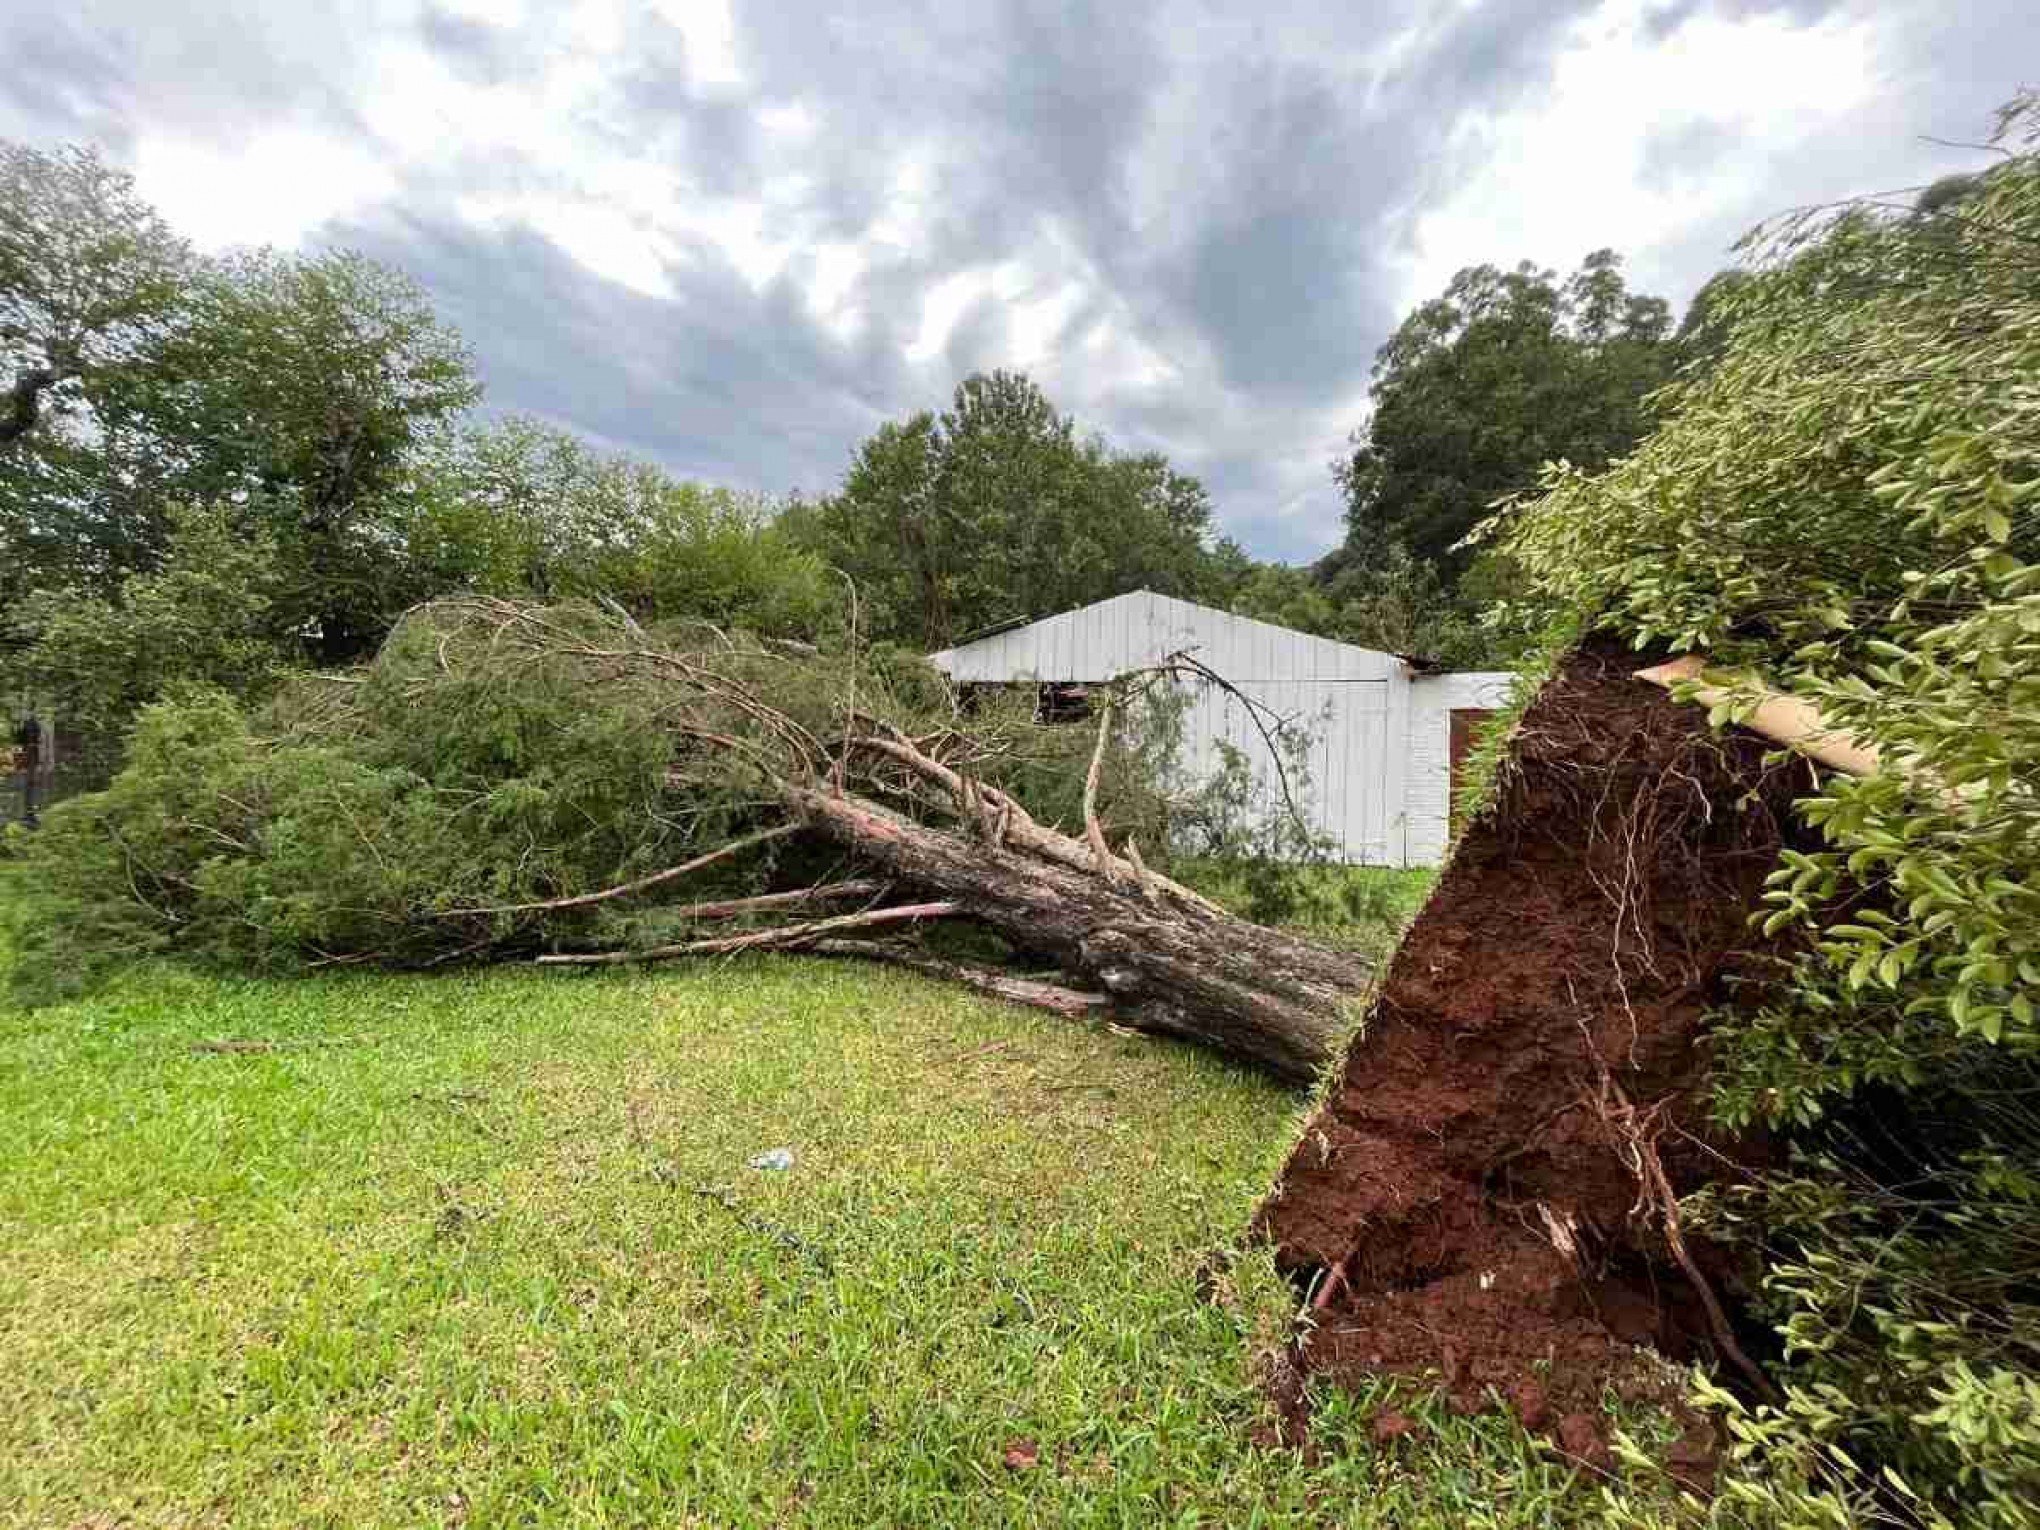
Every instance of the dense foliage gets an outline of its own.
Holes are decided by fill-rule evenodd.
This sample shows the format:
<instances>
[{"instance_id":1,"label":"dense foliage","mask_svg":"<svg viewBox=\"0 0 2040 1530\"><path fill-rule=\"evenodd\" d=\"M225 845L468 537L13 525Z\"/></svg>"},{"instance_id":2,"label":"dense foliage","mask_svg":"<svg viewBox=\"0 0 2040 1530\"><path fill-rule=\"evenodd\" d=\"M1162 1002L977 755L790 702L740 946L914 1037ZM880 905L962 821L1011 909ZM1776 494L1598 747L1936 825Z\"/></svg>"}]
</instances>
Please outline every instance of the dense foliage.
<instances>
[{"instance_id":1,"label":"dense foliage","mask_svg":"<svg viewBox=\"0 0 2040 1530\"><path fill-rule=\"evenodd\" d=\"M1467 560L1453 549L1499 498L1529 488L1545 462L1562 461L1597 469L1629 449L1649 427L1644 397L1671 375L1678 349L1670 343L1670 310L1663 299L1629 292L1614 251L1596 251L1568 280L1526 263L1507 273L1487 264L1459 271L1442 295L1421 305L1405 319L1377 356L1371 416L1336 473L1346 498L1349 532L1363 548L1384 537L1402 540L1416 558L1454 576Z\"/></svg>"},{"instance_id":2,"label":"dense foliage","mask_svg":"<svg viewBox=\"0 0 2040 1530\"><path fill-rule=\"evenodd\" d=\"M845 586L818 555L797 544L785 520L765 500L730 490L680 481L652 464L597 453L573 435L521 417L465 426L439 442L415 471L414 510L406 531L411 554L435 592L464 590L510 598L615 600L644 622L688 617L732 628L811 640L842 627Z\"/></svg>"},{"instance_id":3,"label":"dense foliage","mask_svg":"<svg viewBox=\"0 0 2040 1530\"><path fill-rule=\"evenodd\" d=\"M165 556L153 570L127 572L108 595L80 589L39 591L22 599L11 614L12 633L27 646L11 667L40 694L58 701L66 727L101 740L114 739L142 705L177 687L199 683L246 696L261 694L284 673L296 644L281 597L286 576L274 539L262 528L247 532L219 507L172 509Z\"/></svg>"},{"instance_id":4,"label":"dense foliage","mask_svg":"<svg viewBox=\"0 0 2040 1530\"><path fill-rule=\"evenodd\" d=\"M163 339L193 261L189 247L135 194L131 180L108 167L91 151L74 149L48 154L23 145L0 143L0 358L7 395L0 421L0 449L20 441L48 416L75 408L87 390L150 359Z\"/></svg>"},{"instance_id":5,"label":"dense foliage","mask_svg":"<svg viewBox=\"0 0 2040 1530\"><path fill-rule=\"evenodd\" d=\"M1459 271L1443 294L1414 308L1376 355L1372 414L1332 470L1346 505L1346 536L1341 544L1307 569L1243 560L1222 575L1223 603L1233 611L1345 641L1467 668L1511 665L1534 645L1523 625L1495 619L1494 607L1522 594L1520 572L1505 554L1464 544L1498 500L1531 487L1547 461L1599 468L1634 445L1650 425L1646 398L1684 362L1703 363L1720 348L1719 302L1740 278L1727 272L1703 289L1676 336L1664 300L1628 291L1615 253L1603 249L1566 280L1526 263L1506 272L1488 264Z\"/></svg>"},{"instance_id":6,"label":"dense foliage","mask_svg":"<svg viewBox=\"0 0 2040 1530\"><path fill-rule=\"evenodd\" d=\"M127 345L119 362L85 370L51 395L34 428L0 449L0 593L10 605L27 593L65 590L116 597L125 577L153 571L168 550L176 509L191 504L227 505L244 531L273 540L285 577L274 594L312 656L330 663L357 657L384 630L389 612L426 593L406 545L408 471L425 444L478 396L462 344L434 318L424 294L403 275L344 252L305 257L262 252L217 262L188 258L168 276L147 330ZM78 273L50 267L73 253L60 243L38 252L31 279L61 284Z\"/></svg>"},{"instance_id":7,"label":"dense foliage","mask_svg":"<svg viewBox=\"0 0 2040 1530\"><path fill-rule=\"evenodd\" d=\"M868 602L871 633L933 650L1001 623L1038 617L1142 588L1194 599L1212 593L1211 510L1204 487L1154 454L1127 455L1085 436L1024 375L997 372L969 377L957 388L950 409L885 425L859 448L840 493L801 509L794 517L807 544L854 579Z\"/></svg>"},{"instance_id":8,"label":"dense foliage","mask_svg":"<svg viewBox=\"0 0 2040 1530\"><path fill-rule=\"evenodd\" d=\"M1717 297L1711 321L1726 339L1716 364L1669 389L1663 428L1610 472L1558 467L1505 542L1541 591L1645 642L1661 642L1790 689L1882 756L1876 775L1825 778L1803 807L1827 848L1788 856L1771 881L1769 927L1803 926L1810 954L1771 1004L1722 1016L1718 1108L1727 1121L1783 1128L1798 1145L1791 1166L1711 1207L1716 1227L1762 1241L1769 1265L1764 1300L1787 1345L1789 1403L1738 1419L1739 1450L1771 1476L1741 1483L1723 1505L1781 1522L1886 1515L1904 1522L2030 1524L2040 1495L2040 770L2040 104L2026 97L2005 113L1996 167L1909 206L1862 205L1782 223L1759 239L1757 270Z\"/></svg>"},{"instance_id":9,"label":"dense foliage","mask_svg":"<svg viewBox=\"0 0 2040 1530\"><path fill-rule=\"evenodd\" d=\"M197 255L93 152L0 147L0 381L9 391L0 430L0 674L11 700L61 718L71 780L102 780L138 707L180 685L203 683L257 701L291 668L352 662L369 653L407 607L446 593L614 600L644 621L675 616L811 639L843 627L844 585L817 556L793 544L773 507L753 497L683 482L654 466L599 454L571 435L521 419L477 420L467 413L480 394L463 344L405 275L351 253Z\"/></svg>"},{"instance_id":10,"label":"dense foliage","mask_svg":"<svg viewBox=\"0 0 2040 1530\"><path fill-rule=\"evenodd\" d=\"M949 687L930 667L884 653L835 658L795 643L746 639L686 618L653 629L588 603L539 608L473 598L425 607L404 620L368 667L286 681L259 707L182 675L169 698L143 706L124 765L107 788L57 805L34 835L13 831L26 868L16 916L17 981L31 997L87 982L110 964L161 949L273 971L340 961L406 966L564 949L655 944L674 933L671 903L826 880L834 853L772 839L689 878L674 896L554 910L536 905L599 891L691 860L788 821L784 790L829 769L852 716L882 716L906 735L950 740L947 757L1049 824L1079 825L1093 729L1037 726L1029 694L982 697L962 734ZM1109 738L1098 805L1116 839L1137 833L1166 860L1166 726ZM849 783L912 811L914 803L859 761ZM114 678L128 659L114 641L104 668Z\"/></svg>"}]
</instances>

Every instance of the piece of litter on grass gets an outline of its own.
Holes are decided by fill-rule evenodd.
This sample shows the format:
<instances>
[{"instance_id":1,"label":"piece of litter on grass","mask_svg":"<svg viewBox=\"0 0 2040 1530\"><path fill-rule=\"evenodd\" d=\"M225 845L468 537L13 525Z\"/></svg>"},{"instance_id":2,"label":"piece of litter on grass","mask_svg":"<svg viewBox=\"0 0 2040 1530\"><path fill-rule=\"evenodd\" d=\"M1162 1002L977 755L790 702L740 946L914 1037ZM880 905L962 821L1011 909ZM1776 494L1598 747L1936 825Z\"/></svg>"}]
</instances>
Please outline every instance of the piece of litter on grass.
<instances>
[{"instance_id":1,"label":"piece of litter on grass","mask_svg":"<svg viewBox=\"0 0 2040 1530\"><path fill-rule=\"evenodd\" d=\"M793 1167L796 1158L790 1147L778 1147L757 1154L747 1160L748 1167L759 1170L782 1172L789 1170Z\"/></svg>"}]
</instances>

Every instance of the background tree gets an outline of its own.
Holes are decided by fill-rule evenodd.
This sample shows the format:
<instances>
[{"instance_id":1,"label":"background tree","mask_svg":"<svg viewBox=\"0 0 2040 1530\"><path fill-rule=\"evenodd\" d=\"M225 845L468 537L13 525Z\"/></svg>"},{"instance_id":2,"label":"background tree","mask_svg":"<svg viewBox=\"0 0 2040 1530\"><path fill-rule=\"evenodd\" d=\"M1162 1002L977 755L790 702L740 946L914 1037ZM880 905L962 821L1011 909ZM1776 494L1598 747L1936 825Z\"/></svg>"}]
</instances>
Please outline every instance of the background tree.
<instances>
[{"instance_id":1,"label":"background tree","mask_svg":"<svg viewBox=\"0 0 2040 1530\"><path fill-rule=\"evenodd\" d=\"M1596 251L1566 282L1525 262L1507 273L1487 264L1459 271L1442 295L1423 304L1406 319L1376 356L1373 414L1334 473L1346 498L1350 546L1369 557L1397 540L1451 584L1469 561L1453 548L1499 498L1531 488L1543 462L1562 459L1593 469L1632 447L1647 425L1643 398L1670 376L1677 354L1667 342L1671 314L1664 300L1628 292L1613 251Z\"/></svg>"},{"instance_id":2,"label":"background tree","mask_svg":"<svg viewBox=\"0 0 2040 1530\"><path fill-rule=\"evenodd\" d=\"M50 153L0 141L0 361L4 361L7 392L0 410L0 450L11 448L37 426L46 407L70 405L83 382L148 355L177 311L192 261L190 248L136 195L131 177L108 166L91 149L69 148Z\"/></svg>"},{"instance_id":3,"label":"background tree","mask_svg":"<svg viewBox=\"0 0 2040 1530\"><path fill-rule=\"evenodd\" d=\"M1749 272L1733 267L1717 273L1698 289L1682 317L1674 338L1679 368L1693 370L1712 365L1727 347L1729 330L1726 314L1733 306L1734 298L1752 278Z\"/></svg>"},{"instance_id":4,"label":"background tree","mask_svg":"<svg viewBox=\"0 0 2040 1530\"><path fill-rule=\"evenodd\" d=\"M51 153L0 141L0 388L0 579L0 606L58 575L66 579L102 572L118 558L114 546L134 538L105 511L84 524L66 510L89 494L89 478L77 456L60 451L64 431L85 411L88 393L152 363L183 313L195 264L190 248L136 195L131 178L105 164L92 149L70 148Z\"/></svg>"},{"instance_id":5,"label":"background tree","mask_svg":"<svg viewBox=\"0 0 2040 1530\"><path fill-rule=\"evenodd\" d=\"M610 597L646 620L671 615L812 638L840 618L841 582L756 498L679 481L656 466L595 453L572 435L524 419L474 423L467 414L480 395L464 345L408 276L351 252L250 252L200 259L92 151L0 147L0 333L19 426L0 436L0 624L10 676L59 705L71 728L100 728L109 755L133 709L182 681L203 680L251 695L283 665L348 663L371 650L401 611L441 593Z\"/></svg>"},{"instance_id":6,"label":"background tree","mask_svg":"<svg viewBox=\"0 0 2040 1530\"><path fill-rule=\"evenodd\" d=\"M1475 612L1476 602L1448 589L1436 569L1417 560L1399 540L1378 536L1370 541L1351 540L1312 566L1252 563L1229 573L1221 603L1237 614L1381 651L1429 659L1455 667L1479 667L1505 661L1509 644L1481 627Z\"/></svg>"},{"instance_id":7,"label":"background tree","mask_svg":"<svg viewBox=\"0 0 2040 1530\"><path fill-rule=\"evenodd\" d=\"M106 434L99 450L110 495L140 484L156 518L169 503L233 503L273 533L287 573L286 602L300 618L320 662L342 663L366 650L398 609L432 592L411 579L399 538L408 469L432 438L480 397L463 341L436 318L427 295L406 275L347 251L301 256L262 251L209 266L191 295L188 317L159 360L92 400Z\"/></svg>"},{"instance_id":8,"label":"background tree","mask_svg":"<svg viewBox=\"0 0 2040 1530\"><path fill-rule=\"evenodd\" d=\"M347 251L305 256L259 251L216 261L197 258L134 193L131 181L81 149L50 155L12 145L0 150L7 195L0 207L0 316L22 429L0 443L0 597L12 605L32 591L83 590L116 599L127 577L156 569L169 550L175 506L217 505L273 539L285 574L277 596L319 658L335 663L361 653L397 609L429 593L408 576L399 533L408 470L426 441L479 397L463 346L408 277Z\"/></svg>"},{"instance_id":9,"label":"background tree","mask_svg":"<svg viewBox=\"0 0 2040 1530\"><path fill-rule=\"evenodd\" d=\"M883 426L860 447L840 492L799 510L794 519L804 543L855 580L878 634L936 649L991 624L1058 611L1142 587L1189 597L1204 593L1213 582L1209 498L1198 480L1174 471L1161 456L1115 454L1100 438L1080 438L1074 424L1024 375L998 372L971 376L958 386L949 410Z\"/></svg>"},{"instance_id":10,"label":"background tree","mask_svg":"<svg viewBox=\"0 0 2040 1530\"><path fill-rule=\"evenodd\" d=\"M798 544L777 509L759 496L678 480L654 464L594 452L573 435L527 418L513 417L461 427L442 439L414 475L414 518L406 525L405 546L422 579L436 591L463 590L508 597L613 599L642 621L688 617L769 634L813 638L840 624L845 588L817 555Z\"/></svg>"},{"instance_id":11,"label":"background tree","mask_svg":"<svg viewBox=\"0 0 2040 1530\"><path fill-rule=\"evenodd\" d=\"M114 596L69 590L32 593L9 612L5 636L22 647L11 666L13 677L54 708L69 732L86 734L92 748L107 751L136 709L181 687L204 684L248 697L260 693L287 671L298 654L295 636L278 613L283 574L274 540L263 529L251 534L224 508L180 508L173 511L169 551L158 569L126 575ZM104 772L112 760L83 761L88 776Z\"/></svg>"}]
</instances>

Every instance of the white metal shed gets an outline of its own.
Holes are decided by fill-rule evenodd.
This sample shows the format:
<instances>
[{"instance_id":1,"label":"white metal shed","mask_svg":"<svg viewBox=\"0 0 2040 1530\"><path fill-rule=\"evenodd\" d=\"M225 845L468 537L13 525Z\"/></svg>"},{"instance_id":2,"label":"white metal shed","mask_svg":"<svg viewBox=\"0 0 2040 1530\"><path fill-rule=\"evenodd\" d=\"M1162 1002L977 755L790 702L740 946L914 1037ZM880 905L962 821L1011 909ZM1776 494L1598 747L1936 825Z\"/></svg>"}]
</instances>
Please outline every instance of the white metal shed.
<instances>
[{"instance_id":1,"label":"white metal shed","mask_svg":"<svg viewBox=\"0 0 2040 1530\"><path fill-rule=\"evenodd\" d=\"M1479 718L1506 700L1512 676L1496 672L1425 672L1401 657L1314 636L1143 590L990 634L928 656L958 683L1097 684L1187 651L1255 702L1312 732L1304 813L1349 863L1400 866L1436 865L1446 849L1453 764ZM1220 765L1219 739L1242 751L1255 766L1265 811L1274 807L1273 763L1259 731L1239 701L1214 685L1196 684L1185 723L1182 768L1191 779L1202 779Z\"/></svg>"}]
</instances>

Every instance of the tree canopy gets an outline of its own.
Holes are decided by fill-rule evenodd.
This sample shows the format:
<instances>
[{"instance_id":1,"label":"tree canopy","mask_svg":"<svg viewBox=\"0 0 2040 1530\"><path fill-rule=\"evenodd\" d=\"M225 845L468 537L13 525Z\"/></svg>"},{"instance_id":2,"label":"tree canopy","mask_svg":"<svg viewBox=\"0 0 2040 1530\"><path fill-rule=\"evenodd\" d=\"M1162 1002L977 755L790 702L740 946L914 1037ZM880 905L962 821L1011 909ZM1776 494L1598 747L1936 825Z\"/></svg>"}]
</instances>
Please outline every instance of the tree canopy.
<instances>
[{"instance_id":1,"label":"tree canopy","mask_svg":"<svg viewBox=\"0 0 2040 1530\"><path fill-rule=\"evenodd\" d=\"M860 446L840 492L798 511L795 522L805 543L852 578L869 609L870 632L933 649L1000 622L1044 615L1142 587L1193 598L1212 587L1210 498L1198 480L1175 471L1160 455L1116 453L1097 437L1087 437L1024 375L995 372L971 376L958 386L949 409L884 425Z\"/></svg>"},{"instance_id":2,"label":"tree canopy","mask_svg":"<svg viewBox=\"0 0 2040 1530\"><path fill-rule=\"evenodd\" d=\"M434 591L467 590L506 597L612 599L643 621L687 617L758 632L811 639L838 626L844 588L817 555L798 545L774 506L761 497L680 480L654 464L597 452L573 434L525 417L511 416L466 424L440 437L414 470L413 516L406 529L409 552Z\"/></svg>"},{"instance_id":3,"label":"tree canopy","mask_svg":"<svg viewBox=\"0 0 2040 1530\"><path fill-rule=\"evenodd\" d=\"M0 451L13 450L46 416L74 408L87 385L146 359L164 334L193 264L192 251L135 192L132 178L106 165L92 149L74 148L45 153L28 146L0 142L0 363L5 366L6 402L0 413Z\"/></svg>"},{"instance_id":4,"label":"tree canopy","mask_svg":"<svg viewBox=\"0 0 2040 1530\"><path fill-rule=\"evenodd\" d=\"M1509 271L1482 264L1456 273L1443 294L1420 305L1401 324L1377 356L1371 418L1353 437L1353 451L1334 469L1345 500L1350 544L1365 551L1395 540L1450 581L1469 561L1454 548L1501 497L1530 488L1544 462L1562 459L1593 470L1632 447L1647 427L1644 396L1668 379L1676 362L1666 301L1628 291L1615 252L1601 249L1566 280L1526 262Z\"/></svg>"},{"instance_id":5,"label":"tree canopy","mask_svg":"<svg viewBox=\"0 0 2040 1530\"><path fill-rule=\"evenodd\" d=\"M437 317L427 294L403 273L348 251L197 256L93 151L0 148L0 350L9 410L0 433L0 647L12 676L71 720L115 736L135 707L176 684L205 680L249 695L295 664L346 664L367 654L405 608L446 593L614 599L642 620L671 615L813 638L840 621L841 582L791 537L763 498L682 482L657 466L601 454L570 434L530 420L474 417L481 391L462 339Z\"/></svg>"},{"instance_id":6,"label":"tree canopy","mask_svg":"<svg viewBox=\"0 0 2040 1530\"><path fill-rule=\"evenodd\" d=\"M288 576L278 596L319 658L332 663L353 657L383 629L393 601L412 588L401 539L408 468L423 444L479 397L462 342L437 320L423 291L402 274L345 251L303 257L266 251L164 267L145 337L127 344L120 363L81 369L37 424L0 453L0 592L11 604L32 590L75 589L113 596L129 575L152 570L168 552L176 506L227 505L246 528L273 537ZM41 280L66 285L54 262L90 262L61 240L44 254ZM121 203L117 214L147 220L146 209ZM34 285L12 289L17 303Z\"/></svg>"}]
</instances>

